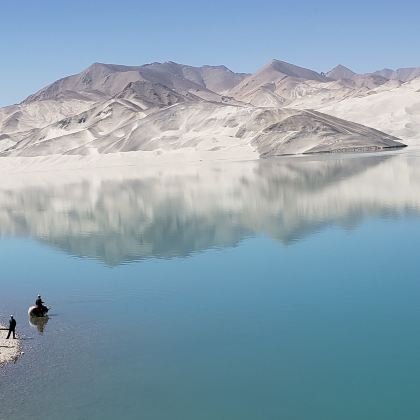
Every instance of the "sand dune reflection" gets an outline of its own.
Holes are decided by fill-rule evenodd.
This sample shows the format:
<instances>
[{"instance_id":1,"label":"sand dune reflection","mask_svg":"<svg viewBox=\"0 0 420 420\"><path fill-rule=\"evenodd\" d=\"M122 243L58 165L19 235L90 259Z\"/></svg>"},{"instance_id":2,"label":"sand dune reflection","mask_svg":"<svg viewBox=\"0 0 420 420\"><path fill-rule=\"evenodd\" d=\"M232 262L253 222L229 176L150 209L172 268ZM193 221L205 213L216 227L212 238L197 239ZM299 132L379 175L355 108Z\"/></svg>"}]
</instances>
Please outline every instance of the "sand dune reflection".
<instances>
[{"instance_id":1,"label":"sand dune reflection","mask_svg":"<svg viewBox=\"0 0 420 420\"><path fill-rule=\"evenodd\" d=\"M0 235L33 237L60 248L73 255L96 258L110 265L153 257L167 258L186 255L214 247L232 247L247 236L266 234L286 244L290 244L328 225L337 224L349 228L367 217L395 216L420 212L420 159L406 154L382 154L377 156L285 158L257 162L213 164L193 164L178 168L149 169L133 167L109 170L104 169L93 172L61 172L54 174L20 175L0 188Z\"/></svg>"}]
</instances>

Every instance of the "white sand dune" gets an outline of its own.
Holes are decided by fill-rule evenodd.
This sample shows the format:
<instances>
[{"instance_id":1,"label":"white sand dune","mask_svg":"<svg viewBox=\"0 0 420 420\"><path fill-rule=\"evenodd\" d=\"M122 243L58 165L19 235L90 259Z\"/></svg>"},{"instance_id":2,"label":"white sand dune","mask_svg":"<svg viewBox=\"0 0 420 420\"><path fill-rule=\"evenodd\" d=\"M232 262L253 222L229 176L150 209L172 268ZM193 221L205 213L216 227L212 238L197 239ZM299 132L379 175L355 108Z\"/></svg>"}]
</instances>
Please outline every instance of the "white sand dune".
<instances>
[{"instance_id":1,"label":"white sand dune","mask_svg":"<svg viewBox=\"0 0 420 420\"><path fill-rule=\"evenodd\" d=\"M289 96L288 93L295 85L302 81L312 81L325 82L329 80L326 77L314 71L277 60L272 60L254 74L250 75L230 90L229 95L241 101L259 106L281 106L285 104ZM261 102L258 95L266 95L270 91L275 94L274 96L279 98L277 100ZM287 93L284 98L281 93L282 91Z\"/></svg>"},{"instance_id":2,"label":"white sand dune","mask_svg":"<svg viewBox=\"0 0 420 420\"><path fill-rule=\"evenodd\" d=\"M420 144L420 79L418 78L388 90L382 89L378 89L367 96L350 98L344 101L324 106L317 107L317 109L323 112L363 124L377 129L398 137L408 144Z\"/></svg>"},{"instance_id":3,"label":"white sand dune","mask_svg":"<svg viewBox=\"0 0 420 420\"><path fill-rule=\"evenodd\" d=\"M94 155L127 152L137 152L142 155L181 154L191 159L208 159L213 151L213 159L252 159L274 155L331 152L381 150L403 146L402 141L415 139L419 121L417 109L417 78L408 84L379 75L358 75L341 65L329 72L330 76L277 60L273 60L253 75L233 72L223 66L209 66L195 67L170 62L149 64L141 66L126 66L96 63L81 73L61 79L42 89L19 104L0 109L0 152L2 156ZM390 118L389 109L396 107Z\"/></svg>"},{"instance_id":4,"label":"white sand dune","mask_svg":"<svg viewBox=\"0 0 420 420\"><path fill-rule=\"evenodd\" d=\"M26 104L14 105L0 109L0 119L1 135L21 133L36 128L40 128L53 123L71 115L82 112L88 109L94 105L95 101L68 98L65 100L54 100L36 101Z\"/></svg>"},{"instance_id":5,"label":"white sand dune","mask_svg":"<svg viewBox=\"0 0 420 420\"><path fill-rule=\"evenodd\" d=\"M217 151L232 159L239 155L249 159L276 155L367 150L380 150L402 146L396 138L362 126L318 113L302 110L271 108L243 107L203 102L182 103L167 107L147 115L130 103L113 100L91 110L30 133L14 145L3 152L3 156L25 156L29 157L58 154L65 155L83 155L139 151L164 153L170 151L184 150L194 154L205 152Z\"/></svg>"}]
</instances>

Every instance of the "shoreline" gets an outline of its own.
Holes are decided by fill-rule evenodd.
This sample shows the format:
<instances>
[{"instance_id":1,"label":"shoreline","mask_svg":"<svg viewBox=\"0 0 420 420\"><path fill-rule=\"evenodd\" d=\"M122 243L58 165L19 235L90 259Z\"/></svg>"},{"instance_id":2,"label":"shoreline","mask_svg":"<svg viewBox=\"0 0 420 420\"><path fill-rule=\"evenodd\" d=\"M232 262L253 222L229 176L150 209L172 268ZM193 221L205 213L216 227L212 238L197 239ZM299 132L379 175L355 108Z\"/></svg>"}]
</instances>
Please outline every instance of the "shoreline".
<instances>
[{"instance_id":1,"label":"shoreline","mask_svg":"<svg viewBox=\"0 0 420 420\"><path fill-rule=\"evenodd\" d=\"M15 339L16 340L11 339L7 340L7 331L2 329L7 327L0 323L0 368L6 364L17 360L21 354L20 349L21 347L19 338Z\"/></svg>"},{"instance_id":2,"label":"shoreline","mask_svg":"<svg viewBox=\"0 0 420 420\"><path fill-rule=\"evenodd\" d=\"M5 157L0 156L0 174L29 174L56 171L74 171L93 172L104 170L127 168L132 168L141 174L153 169L164 170L188 166L251 162L257 163L263 160L277 158L300 159L312 156L332 156L339 157L358 156L362 157L379 153L416 151L420 149L420 145L404 145L396 147L390 147L354 148L298 154L284 154L269 156L259 156L244 149L241 153L224 152L172 151L164 153L139 151L133 152L119 152L107 154L84 155L51 155L28 157L9 156Z\"/></svg>"},{"instance_id":3,"label":"shoreline","mask_svg":"<svg viewBox=\"0 0 420 420\"><path fill-rule=\"evenodd\" d=\"M0 156L1 167L0 168L0 173L19 173L40 172L52 170L96 170L102 168L110 169L108 168L134 167L142 169L151 168L164 168L170 166L174 166L190 164L229 162L258 161L259 157L256 153L250 153L249 150L242 150L241 153L215 152L210 152L184 151L172 151L164 153L144 151L126 152L119 152L107 154L81 155L51 155L27 157L15 156Z\"/></svg>"},{"instance_id":4,"label":"shoreline","mask_svg":"<svg viewBox=\"0 0 420 420\"><path fill-rule=\"evenodd\" d=\"M318 153L287 156L283 155L268 158L228 160L216 159L212 160L206 159L198 160L186 159L186 155L176 154L179 159L173 159L175 155L156 157L152 155L145 156L136 152L95 156L97 157L63 156L33 157L0 157L0 175L4 175L0 187L0 192L39 186L43 188L47 185L52 186L79 183L83 180L96 183L98 186L105 181L119 181L152 177L174 176L174 177L190 175L195 178L200 174L201 179L206 173L211 180L221 169L233 173L238 167L253 171L265 162L282 161L286 163L319 160L367 159L373 156L386 156L413 153L417 156L420 152L420 146L411 146L397 149L365 152L327 153Z\"/></svg>"}]
</instances>

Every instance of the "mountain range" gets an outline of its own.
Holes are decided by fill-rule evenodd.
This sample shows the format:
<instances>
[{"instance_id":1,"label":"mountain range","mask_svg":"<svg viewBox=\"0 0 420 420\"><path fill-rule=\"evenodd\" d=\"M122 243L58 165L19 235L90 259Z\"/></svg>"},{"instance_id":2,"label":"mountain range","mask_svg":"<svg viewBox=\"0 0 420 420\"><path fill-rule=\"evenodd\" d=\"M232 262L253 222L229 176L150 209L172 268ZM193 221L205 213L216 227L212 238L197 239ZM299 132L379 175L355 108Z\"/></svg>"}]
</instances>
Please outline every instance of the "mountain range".
<instances>
[{"instance_id":1,"label":"mountain range","mask_svg":"<svg viewBox=\"0 0 420 420\"><path fill-rule=\"evenodd\" d=\"M23 102L0 109L0 156L92 155L125 152L147 152L157 156L180 150L191 156L199 157L205 154L231 159L251 159L278 155L354 151L383 150L402 147L420 141L420 68L383 70L368 74L358 74L341 65L327 72L322 73L274 59L253 74L236 73L223 66L208 66L196 67L170 62L131 66L95 63L80 73L58 80L26 98Z\"/></svg>"}]
</instances>

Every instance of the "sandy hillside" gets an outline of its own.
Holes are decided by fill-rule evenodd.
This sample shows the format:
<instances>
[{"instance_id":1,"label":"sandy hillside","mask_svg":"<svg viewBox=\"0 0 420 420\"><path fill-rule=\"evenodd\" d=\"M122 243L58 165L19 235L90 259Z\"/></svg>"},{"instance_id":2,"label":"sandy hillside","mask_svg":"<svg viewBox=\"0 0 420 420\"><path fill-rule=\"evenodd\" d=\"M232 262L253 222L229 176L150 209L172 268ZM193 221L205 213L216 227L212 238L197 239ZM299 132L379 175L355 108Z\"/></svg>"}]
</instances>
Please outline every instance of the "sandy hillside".
<instances>
[{"instance_id":1,"label":"sandy hillside","mask_svg":"<svg viewBox=\"0 0 420 420\"><path fill-rule=\"evenodd\" d=\"M366 125L399 137L409 144L420 144L420 79L418 78L411 81L386 90L380 89L367 96L350 98L344 101L324 106L317 107L320 111Z\"/></svg>"},{"instance_id":2,"label":"sandy hillside","mask_svg":"<svg viewBox=\"0 0 420 420\"><path fill-rule=\"evenodd\" d=\"M319 113L302 110L225 105L200 101L180 103L160 109L148 115L131 103L113 100L91 110L43 128L30 132L3 151L2 156L23 156L30 157L50 155L80 155L103 154L122 152L154 152L163 153L180 150L197 155L203 152L217 152L235 161L238 155L248 159L278 155L346 151L379 150L401 147L398 138L352 123Z\"/></svg>"},{"instance_id":3,"label":"sandy hillside","mask_svg":"<svg viewBox=\"0 0 420 420\"><path fill-rule=\"evenodd\" d=\"M28 157L47 156L90 155L132 152L155 155L181 153L192 159L218 158L234 160L251 159L276 155L350 151L384 150L404 146L405 139L415 143L417 128L420 123L417 110L418 78L406 83L377 74L358 75L341 65L325 74L273 59L254 74L235 73L224 66L210 66L194 67L170 62L133 66L96 63L78 74L60 79L30 96L21 103L0 109L0 156L19 156Z\"/></svg>"}]
</instances>

